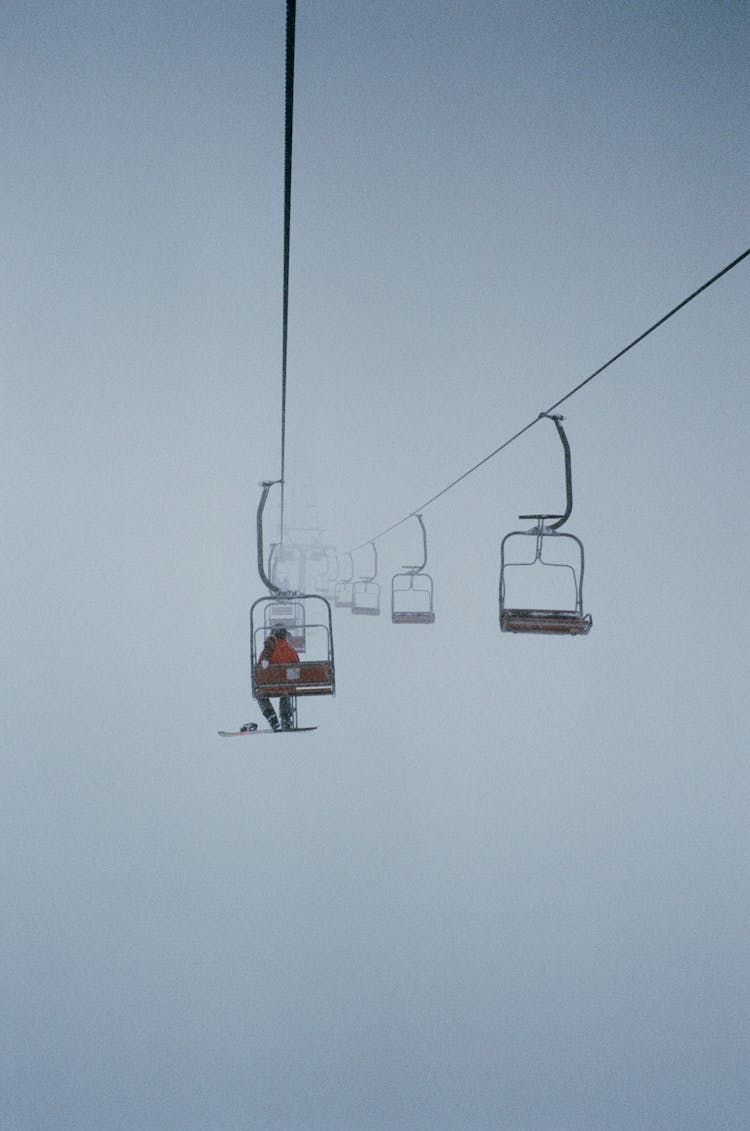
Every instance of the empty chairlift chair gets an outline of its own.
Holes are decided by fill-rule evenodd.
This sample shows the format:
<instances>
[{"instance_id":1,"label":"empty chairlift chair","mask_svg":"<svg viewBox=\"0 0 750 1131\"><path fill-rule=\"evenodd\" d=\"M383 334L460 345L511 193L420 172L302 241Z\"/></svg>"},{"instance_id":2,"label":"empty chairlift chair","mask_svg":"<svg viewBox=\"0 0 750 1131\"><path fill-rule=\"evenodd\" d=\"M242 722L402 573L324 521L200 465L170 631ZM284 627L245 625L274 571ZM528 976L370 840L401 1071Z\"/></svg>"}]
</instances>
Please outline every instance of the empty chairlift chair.
<instances>
[{"instance_id":1,"label":"empty chairlift chair","mask_svg":"<svg viewBox=\"0 0 750 1131\"><path fill-rule=\"evenodd\" d=\"M299 564L294 555L286 548L282 548L279 543L272 543L268 557L266 580L278 597L276 601L268 605L264 611L265 629L269 630L274 625L282 625L287 629L289 641L298 652L305 652L305 633L304 606L294 600L297 590L289 573L294 572L294 580L299 580ZM287 567L291 562L295 567L292 572Z\"/></svg>"},{"instance_id":2,"label":"empty chairlift chair","mask_svg":"<svg viewBox=\"0 0 750 1131\"><path fill-rule=\"evenodd\" d=\"M275 625L281 625L286 628L289 642L301 655L306 652L305 604L295 595L287 599L278 599L268 603L263 609L264 630L267 634Z\"/></svg>"},{"instance_id":3,"label":"empty chairlift chair","mask_svg":"<svg viewBox=\"0 0 750 1131\"><path fill-rule=\"evenodd\" d=\"M321 545L316 544L311 546L306 546L303 551L303 562L305 583L302 587L306 592L309 588L317 592L319 579L322 571L327 569L327 558L325 548Z\"/></svg>"},{"instance_id":4,"label":"empty chairlift chair","mask_svg":"<svg viewBox=\"0 0 750 1131\"><path fill-rule=\"evenodd\" d=\"M302 591L304 587L303 572L303 559L299 547L284 545L273 543L268 556L268 578L275 587L284 592Z\"/></svg>"},{"instance_id":5,"label":"empty chairlift chair","mask_svg":"<svg viewBox=\"0 0 750 1131\"><path fill-rule=\"evenodd\" d=\"M353 580L353 563L351 554L346 555L349 562L349 577L340 579L336 582L334 594L334 603L336 608L352 608Z\"/></svg>"},{"instance_id":6,"label":"empty chairlift chair","mask_svg":"<svg viewBox=\"0 0 750 1131\"><path fill-rule=\"evenodd\" d=\"M548 416L555 425L564 449L566 486L566 509L563 515L541 514L518 516L523 520L533 520L535 524L530 530L510 532L502 539L499 590L499 622L503 632L555 635L586 635L592 627L592 616L583 612L584 549L580 538L559 529L567 520L572 510L572 480L570 448L559 416ZM549 577L549 571L560 571L559 577L567 577L568 583L562 586L571 599L556 603L552 608L525 603L523 607L509 604L508 597L509 580L515 570L523 571L524 577L539 581L542 573ZM532 539L533 557L515 561L508 554L509 543L518 548L519 541ZM545 550L550 550L550 556L545 558ZM555 586L555 596L560 591Z\"/></svg>"},{"instance_id":7,"label":"empty chairlift chair","mask_svg":"<svg viewBox=\"0 0 750 1131\"><path fill-rule=\"evenodd\" d=\"M351 609L353 615L380 615L380 586L375 580L378 568L377 559L377 552L374 542L370 542L374 558L374 567L372 575L360 577L352 586L352 602Z\"/></svg>"},{"instance_id":8,"label":"empty chairlift chair","mask_svg":"<svg viewBox=\"0 0 750 1131\"><path fill-rule=\"evenodd\" d=\"M393 575L391 587L391 619L393 624L431 624L435 623L434 602L434 588L432 576L424 572L427 561L426 531L421 513L415 516L421 527L423 547L423 560L420 566L402 566L403 572Z\"/></svg>"},{"instance_id":9,"label":"empty chairlift chair","mask_svg":"<svg viewBox=\"0 0 750 1131\"><path fill-rule=\"evenodd\" d=\"M325 570L326 571L317 576L314 586L316 592L320 595L328 599L333 598L335 593L335 587L338 576L338 558L336 554L335 547L326 547Z\"/></svg>"}]
</instances>

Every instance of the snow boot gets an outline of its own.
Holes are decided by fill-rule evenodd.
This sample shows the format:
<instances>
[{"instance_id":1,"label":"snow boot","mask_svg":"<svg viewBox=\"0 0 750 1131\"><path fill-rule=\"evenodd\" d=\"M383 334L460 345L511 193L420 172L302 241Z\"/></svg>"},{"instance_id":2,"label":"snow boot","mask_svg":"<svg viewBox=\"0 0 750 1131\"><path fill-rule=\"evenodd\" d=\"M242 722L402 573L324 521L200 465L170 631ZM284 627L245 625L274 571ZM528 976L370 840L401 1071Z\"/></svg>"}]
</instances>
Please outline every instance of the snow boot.
<instances>
[{"instance_id":1,"label":"snow boot","mask_svg":"<svg viewBox=\"0 0 750 1131\"><path fill-rule=\"evenodd\" d=\"M263 712L264 716L268 722L272 730L276 732L281 729L277 715L272 706L269 710Z\"/></svg>"}]
</instances>

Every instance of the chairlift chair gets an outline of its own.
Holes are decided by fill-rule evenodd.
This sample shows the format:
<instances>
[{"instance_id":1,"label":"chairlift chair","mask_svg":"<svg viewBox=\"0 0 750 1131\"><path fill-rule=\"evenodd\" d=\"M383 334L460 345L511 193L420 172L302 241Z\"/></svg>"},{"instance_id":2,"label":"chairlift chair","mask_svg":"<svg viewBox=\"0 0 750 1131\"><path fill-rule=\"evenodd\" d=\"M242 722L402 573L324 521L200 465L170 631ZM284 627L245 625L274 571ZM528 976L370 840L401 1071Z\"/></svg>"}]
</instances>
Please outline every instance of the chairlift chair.
<instances>
[{"instance_id":1,"label":"chairlift chair","mask_svg":"<svg viewBox=\"0 0 750 1131\"><path fill-rule=\"evenodd\" d=\"M318 581L321 569L327 566L327 557L325 548L321 545L317 544L305 546L303 550L303 566L305 581L303 588L312 588L317 590L318 586ZM308 584L308 577L311 579Z\"/></svg>"},{"instance_id":2,"label":"chairlift chair","mask_svg":"<svg viewBox=\"0 0 750 1131\"><path fill-rule=\"evenodd\" d=\"M299 548L278 543L274 543L271 547L268 564L268 576L273 584L284 591L295 591L303 588L302 574L303 562Z\"/></svg>"},{"instance_id":3,"label":"chairlift chair","mask_svg":"<svg viewBox=\"0 0 750 1131\"><path fill-rule=\"evenodd\" d=\"M267 635L270 616L269 608L279 602L276 596L261 597L252 604L250 615L252 693L254 698L288 695L292 698L335 694L335 674L331 606L326 599L318 595L300 594L294 599L303 606L305 617L305 658L294 664L268 664L265 668L258 665ZM294 639L290 635L290 642L294 647Z\"/></svg>"},{"instance_id":4,"label":"chairlift chair","mask_svg":"<svg viewBox=\"0 0 750 1131\"><path fill-rule=\"evenodd\" d=\"M353 600L353 562L351 553L346 555L349 562L349 577L340 579L336 582L334 594L334 603L336 608L351 608Z\"/></svg>"},{"instance_id":5,"label":"chairlift chair","mask_svg":"<svg viewBox=\"0 0 750 1131\"><path fill-rule=\"evenodd\" d=\"M335 585L338 578L338 557L336 554L335 547L326 547L325 562L326 572L317 577L315 583L315 589L318 594L330 599L335 595ZM335 568L332 573L331 564L332 562Z\"/></svg>"},{"instance_id":6,"label":"chairlift chair","mask_svg":"<svg viewBox=\"0 0 750 1131\"><path fill-rule=\"evenodd\" d=\"M435 623L434 602L434 588L432 576L424 572L427 561L426 531L421 513L417 517L421 528L423 545L423 562L417 566L402 566L403 571L393 576L391 586L391 619L393 624L431 624Z\"/></svg>"},{"instance_id":7,"label":"chairlift chair","mask_svg":"<svg viewBox=\"0 0 750 1131\"><path fill-rule=\"evenodd\" d=\"M352 601L351 610L353 615L366 615L375 616L380 615L380 586L375 580L378 568L377 561L377 552L374 542L370 542L374 558L374 566L373 573L368 576L363 576L353 583L352 590Z\"/></svg>"},{"instance_id":8,"label":"chairlift chair","mask_svg":"<svg viewBox=\"0 0 750 1131\"><path fill-rule=\"evenodd\" d=\"M433 601L433 580L429 575L416 571L396 574L392 579L392 624L433 624L435 620Z\"/></svg>"},{"instance_id":9,"label":"chairlift chair","mask_svg":"<svg viewBox=\"0 0 750 1131\"><path fill-rule=\"evenodd\" d=\"M306 638L305 607L303 602L295 595L285 599L280 599L268 604L264 609L264 629L267 633L276 625L282 625L287 631L289 643L301 654L306 653Z\"/></svg>"},{"instance_id":10,"label":"chairlift chair","mask_svg":"<svg viewBox=\"0 0 750 1131\"><path fill-rule=\"evenodd\" d=\"M355 615L365 615L376 616L380 615L380 585L370 580L360 579L353 583L351 612Z\"/></svg>"},{"instance_id":11,"label":"chairlift chair","mask_svg":"<svg viewBox=\"0 0 750 1131\"><path fill-rule=\"evenodd\" d=\"M520 520L533 520L535 524L531 529L507 533L501 542L499 592L499 622L501 631L507 632L552 635L587 635L592 626L591 614L584 614L582 590L584 571L584 551L582 542L577 536L559 530L572 511L572 481L570 448L559 416L549 416L555 425L564 450L566 485L566 509L564 515L554 514L519 515ZM567 570L572 581L572 608L509 607L507 603L508 570L526 569L536 567ZM506 548L511 539L535 539L532 560L508 561ZM573 543L573 562L544 559L545 541L547 546Z\"/></svg>"}]
</instances>

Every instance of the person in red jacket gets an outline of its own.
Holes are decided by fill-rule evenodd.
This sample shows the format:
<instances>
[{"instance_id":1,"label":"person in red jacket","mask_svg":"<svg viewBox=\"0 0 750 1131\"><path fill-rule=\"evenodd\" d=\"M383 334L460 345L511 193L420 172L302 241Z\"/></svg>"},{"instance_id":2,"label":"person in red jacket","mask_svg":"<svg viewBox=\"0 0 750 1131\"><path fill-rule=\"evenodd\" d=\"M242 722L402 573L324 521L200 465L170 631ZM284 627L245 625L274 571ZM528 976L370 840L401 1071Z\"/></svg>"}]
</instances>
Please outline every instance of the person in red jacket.
<instances>
[{"instance_id":1,"label":"person in red jacket","mask_svg":"<svg viewBox=\"0 0 750 1131\"><path fill-rule=\"evenodd\" d=\"M274 625L266 640L258 662L264 668L271 664L299 663L299 655L289 642L287 628L281 625ZM257 700L260 710L274 731L293 729L294 716L291 698L287 695L281 695L279 703L280 722L269 697L258 695Z\"/></svg>"}]
</instances>

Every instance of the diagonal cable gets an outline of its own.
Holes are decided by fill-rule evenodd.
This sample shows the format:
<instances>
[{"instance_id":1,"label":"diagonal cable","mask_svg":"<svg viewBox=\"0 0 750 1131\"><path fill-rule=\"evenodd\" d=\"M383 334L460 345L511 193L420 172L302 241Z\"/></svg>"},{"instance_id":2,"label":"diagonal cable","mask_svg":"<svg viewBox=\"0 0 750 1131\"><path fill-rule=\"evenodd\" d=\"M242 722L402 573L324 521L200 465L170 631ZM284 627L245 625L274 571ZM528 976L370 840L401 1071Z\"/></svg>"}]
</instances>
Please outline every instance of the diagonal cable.
<instances>
[{"instance_id":1,"label":"diagonal cable","mask_svg":"<svg viewBox=\"0 0 750 1131\"><path fill-rule=\"evenodd\" d=\"M549 414L573 396L687 305L750 255L749 247L665 314L597 369L549 407L479 461L421 504L388 527L372 537L367 539L348 552L354 553L371 542L377 541L428 507L482 467Z\"/></svg>"}]
</instances>

